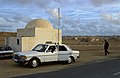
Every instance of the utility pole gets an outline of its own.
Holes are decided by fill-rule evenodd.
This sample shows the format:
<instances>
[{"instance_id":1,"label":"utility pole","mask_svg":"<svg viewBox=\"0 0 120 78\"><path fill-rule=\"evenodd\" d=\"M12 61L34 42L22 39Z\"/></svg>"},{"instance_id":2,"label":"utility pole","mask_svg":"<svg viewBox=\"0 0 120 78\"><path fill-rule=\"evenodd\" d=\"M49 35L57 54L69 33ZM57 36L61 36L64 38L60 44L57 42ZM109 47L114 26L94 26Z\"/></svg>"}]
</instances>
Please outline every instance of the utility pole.
<instances>
[{"instance_id":1,"label":"utility pole","mask_svg":"<svg viewBox=\"0 0 120 78\"><path fill-rule=\"evenodd\" d=\"M59 44L59 37L60 31L59 33L60 23L60 18L61 20L60 13L60 8L58 8L58 46Z\"/></svg>"}]
</instances>

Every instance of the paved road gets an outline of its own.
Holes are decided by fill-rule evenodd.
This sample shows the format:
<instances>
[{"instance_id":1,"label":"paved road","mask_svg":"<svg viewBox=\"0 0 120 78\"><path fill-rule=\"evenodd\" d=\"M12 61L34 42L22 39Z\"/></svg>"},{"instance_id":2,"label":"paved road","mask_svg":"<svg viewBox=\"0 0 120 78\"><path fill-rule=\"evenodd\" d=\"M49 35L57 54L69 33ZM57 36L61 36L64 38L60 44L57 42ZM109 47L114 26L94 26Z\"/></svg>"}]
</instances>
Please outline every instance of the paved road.
<instances>
[{"instance_id":1,"label":"paved road","mask_svg":"<svg viewBox=\"0 0 120 78\"><path fill-rule=\"evenodd\" d=\"M17 78L120 78L120 59L115 59L113 60L106 61L102 62L97 62L89 64L88 64L81 66L74 67L58 71L55 72L43 73L36 74L23 76Z\"/></svg>"}]
</instances>

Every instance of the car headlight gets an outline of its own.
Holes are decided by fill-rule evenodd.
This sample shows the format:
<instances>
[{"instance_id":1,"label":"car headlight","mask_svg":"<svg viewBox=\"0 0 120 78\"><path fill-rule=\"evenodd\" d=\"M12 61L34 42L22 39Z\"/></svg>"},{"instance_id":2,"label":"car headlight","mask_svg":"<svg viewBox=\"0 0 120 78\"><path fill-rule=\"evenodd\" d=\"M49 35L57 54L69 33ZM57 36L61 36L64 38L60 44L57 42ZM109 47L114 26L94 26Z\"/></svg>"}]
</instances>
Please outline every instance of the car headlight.
<instances>
[{"instance_id":1,"label":"car headlight","mask_svg":"<svg viewBox=\"0 0 120 78\"><path fill-rule=\"evenodd\" d=\"M27 60L27 57L23 55L21 55L20 58L21 59L25 60L26 58Z\"/></svg>"}]
</instances>

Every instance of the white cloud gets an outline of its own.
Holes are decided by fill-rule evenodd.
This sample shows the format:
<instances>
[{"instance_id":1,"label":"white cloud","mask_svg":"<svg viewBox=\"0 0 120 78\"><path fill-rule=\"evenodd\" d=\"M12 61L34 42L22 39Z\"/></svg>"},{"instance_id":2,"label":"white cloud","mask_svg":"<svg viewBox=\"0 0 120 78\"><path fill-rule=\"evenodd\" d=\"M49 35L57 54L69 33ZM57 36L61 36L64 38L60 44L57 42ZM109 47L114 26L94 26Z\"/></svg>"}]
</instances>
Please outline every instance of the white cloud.
<instances>
[{"instance_id":1,"label":"white cloud","mask_svg":"<svg viewBox=\"0 0 120 78\"><path fill-rule=\"evenodd\" d=\"M57 18L61 18L60 8L59 10L59 14L58 12L58 8L53 8L55 9L47 9L46 12L52 16Z\"/></svg>"},{"instance_id":2,"label":"white cloud","mask_svg":"<svg viewBox=\"0 0 120 78\"><path fill-rule=\"evenodd\" d=\"M40 8L45 8L49 6L49 3L50 5L52 1L50 0L10 0L12 1L8 0L1 0L0 2L3 3L1 2L8 4L10 5L8 6L13 5L11 6L15 5L20 6L18 5L26 7L28 6L33 7L34 4L34 8L36 6Z\"/></svg>"},{"instance_id":3,"label":"white cloud","mask_svg":"<svg viewBox=\"0 0 120 78\"><path fill-rule=\"evenodd\" d=\"M90 0L91 3L96 6L100 6L108 4L114 4L120 2L120 0Z\"/></svg>"},{"instance_id":4,"label":"white cloud","mask_svg":"<svg viewBox=\"0 0 120 78\"><path fill-rule=\"evenodd\" d=\"M10 31L15 30L18 28L24 27L31 19L36 18L41 18L49 20L54 26L55 27L57 28L58 24L57 17L58 19L58 12L57 7L60 7L62 11L62 15L60 28L63 30L63 34L70 35L94 35L109 34L113 34L113 32L119 33L120 27L120 14L115 12L118 11L120 12L118 4L120 0L4 0L0 0L0 7L1 5L0 12L0 31ZM90 3L94 4L94 6L90 4ZM113 7L113 4L117 4L116 6L114 5ZM104 9L104 13L103 11L102 9ZM100 19L102 16L102 20ZM2 10L2 14L1 12ZM100 15L101 13L101 17ZM7 9L4 9L5 8ZM91 1L91 3L90 2Z\"/></svg>"},{"instance_id":5,"label":"white cloud","mask_svg":"<svg viewBox=\"0 0 120 78\"><path fill-rule=\"evenodd\" d=\"M120 13L115 13L113 14L103 14L100 16L104 17L102 18L109 22L112 23L120 25Z\"/></svg>"},{"instance_id":6,"label":"white cloud","mask_svg":"<svg viewBox=\"0 0 120 78\"><path fill-rule=\"evenodd\" d=\"M105 19L108 20L113 20L112 15L110 14L104 14L100 15Z\"/></svg>"},{"instance_id":7,"label":"white cloud","mask_svg":"<svg viewBox=\"0 0 120 78\"><path fill-rule=\"evenodd\" d=\"M63 17L61 20L60 30L61 28L63 32L63 35L111 35L120 34L118 31L120 30L120 26L118 25L116 25L113 23L108 22L104 20L99 20L93 19L95 20L84 21L78 18L78 19L67 17ZM57 27L57 23L56 19L50 18L50 20L53 24L53 25ZM110 20L113 19L109 16L111 15L106 15L105 17Z\"/></svg>"},{"instance_id":8,"label":"white cloud","mask_svg":"<svg viewBox=\"0 0 120 78\"><path fill-rule=\"evenodd\" d=\"M23 15L19 14L15 14L17 15L13 17L14 20L24 22L28 22L32 19L30 17Z\"/></svg>"},{"instance_id":9,"label":"white cloud","mask_svg":"<svg viewBox=\"0 0 120 78\"><path fill-rule=\"evenodd\" d=\"M0 31L5 32L16 32L18 28L24 28L24 27L27 23L27 22L31 20L31 19L26 16L25 17L21 15L16 16L18 15L15 16L11 18L9 17L0 17Z\"/></svg>"}]
</instances>

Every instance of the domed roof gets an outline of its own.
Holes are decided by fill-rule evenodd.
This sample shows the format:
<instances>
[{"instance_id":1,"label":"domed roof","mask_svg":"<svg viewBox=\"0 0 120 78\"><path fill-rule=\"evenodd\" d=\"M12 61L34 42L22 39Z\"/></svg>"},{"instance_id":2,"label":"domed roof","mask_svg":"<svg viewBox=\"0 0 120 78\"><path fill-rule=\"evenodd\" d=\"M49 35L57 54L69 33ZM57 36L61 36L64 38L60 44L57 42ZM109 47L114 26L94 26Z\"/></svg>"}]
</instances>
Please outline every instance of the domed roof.
<instances>
[{"instance_id":1,"label":"domed roof","mask_svg":"<svg viewBox=\"0 0 120 78\"><path fill-rule=\"evenodd\" d=\"M51 24L46 20L42 19L35 19L31 21L26 25L25 29L26 28L31 28L35 27L44 28L53 28Z\"/></svg>"}]
</instances>

